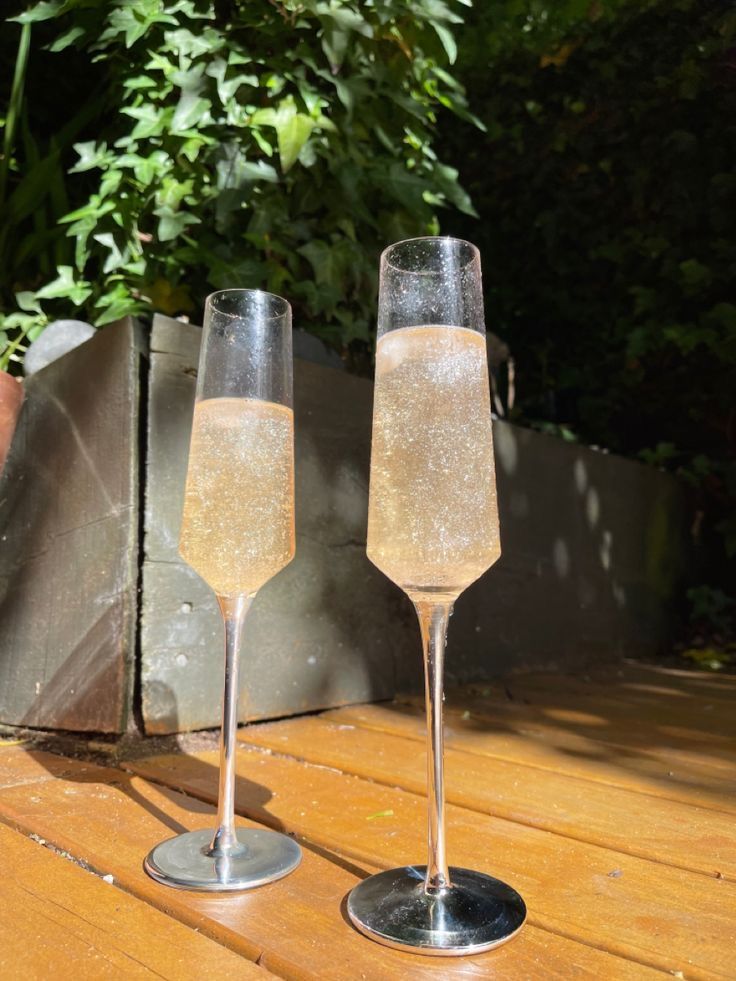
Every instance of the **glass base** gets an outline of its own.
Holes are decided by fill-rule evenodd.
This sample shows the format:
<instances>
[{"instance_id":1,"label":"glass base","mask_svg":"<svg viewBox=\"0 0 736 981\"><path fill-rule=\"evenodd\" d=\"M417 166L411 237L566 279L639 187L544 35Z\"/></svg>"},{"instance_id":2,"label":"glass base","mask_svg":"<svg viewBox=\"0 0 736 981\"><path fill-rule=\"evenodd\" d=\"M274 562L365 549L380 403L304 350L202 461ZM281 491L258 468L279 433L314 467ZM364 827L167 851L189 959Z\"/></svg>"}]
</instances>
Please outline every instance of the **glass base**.
<instances>
[{"instance_id":1,"label":"glass base","mask_svg":"<svg viewBox=\"0 0 736 981\"><path fill-rule=\"evenodd\" d=\"M251 889L277 880L289 874L299 865L302 855L299 845L290 838L277 832L259 829L237 828L238 843L244 847L234 855L214 857L208 853L215 830L192 831L167 840L154 847L144 861L145 871L158 882L176 888L200 891L231 891Z\"/></svg>"},{"instance_id":2,"label":"glass base","mask_svg":"<svg viewBox=\"0 0 736 981\"><path fill-rule=\"evenodd\" d=\"M490 950L508 941L518 933L526 919L526 906L520 895L508 885L483 873L454 867L449 869L452 885L441 893L430 895L423 890L427 866L413 866L384 871L365 880L352 890L348 898L348 915L358 930L375 941L391 947L431 955L468 955Z\"/></svg>"}]
</instances>

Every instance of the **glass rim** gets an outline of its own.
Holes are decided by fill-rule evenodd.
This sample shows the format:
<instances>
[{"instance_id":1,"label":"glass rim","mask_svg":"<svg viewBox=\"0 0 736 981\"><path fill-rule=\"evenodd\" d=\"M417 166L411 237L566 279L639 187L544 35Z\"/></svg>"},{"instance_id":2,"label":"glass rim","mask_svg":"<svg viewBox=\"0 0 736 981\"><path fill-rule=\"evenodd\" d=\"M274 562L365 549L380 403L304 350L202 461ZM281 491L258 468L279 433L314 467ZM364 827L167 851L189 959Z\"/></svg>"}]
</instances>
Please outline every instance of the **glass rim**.
<instances>
[{"instance_id":1,"label":"glass rim","mask_svg":"<svg viewBox=\"0 0 736 981\"><path fill-rule=\"evenodd\" d=\"M214 291L206 297L204 305L205 315L210 311L220 316L229 317L233 319L242 319L243 315L218 308L215 301L217 297L235 294L266 297L276 301L281 305L281 310L267 315L263 315L262 319L268 321L282 319L291 313L291 305L287 299L277 294L264 290L249 288L232 287Z\"/></svg>"},{"instance_id":2,"label":"glass rim","mask_svg":"<svg viewBox=\"0 0 736 981\"><path fill-rule=\"evenodd\" d=\"M390 254L395 250L413 243L428 242L437 242L453 243L467 248L471 254L467 262L463 263L463 269L476 261L480 263L480 251L477 246L467 240L453 236L448 235L444 236L418 236L392 243L381 252L381 265L385 264L397 271L407 275L438 275L434 270L419 270L407 269L390 261Z\"/></svg>"}]
</instances>

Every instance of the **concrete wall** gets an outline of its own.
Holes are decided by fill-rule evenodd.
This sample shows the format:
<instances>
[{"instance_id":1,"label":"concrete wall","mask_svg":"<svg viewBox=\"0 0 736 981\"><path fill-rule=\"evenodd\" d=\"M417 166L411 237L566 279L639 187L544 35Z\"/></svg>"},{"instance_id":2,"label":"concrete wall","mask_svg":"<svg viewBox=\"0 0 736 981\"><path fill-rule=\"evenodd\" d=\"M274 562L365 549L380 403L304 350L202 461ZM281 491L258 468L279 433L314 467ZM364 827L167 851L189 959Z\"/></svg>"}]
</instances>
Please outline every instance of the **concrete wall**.
<instances>
[{"instance_id":1,"label":"concrete wall","mask_svg":"<svg viewBox=\"0 0 736 981\"><path fill-rule=\"evenodd\" d=\"M197 327L156 317L150 348L129 320L111 326L31 379L13 447L0 482L0 723L78 730L122 732L137 708L148 732L166 732L220 724L223 628L212 592L178 557L177 548L200 337ZM687 564L689 515L686 497L675 479L649 468L497 421L495 432L503 557L457 601L448 641L448 680L475 680L526 667L573 667L626 655L650 655L666 644ZM246 625L240 717L265 718L392 696L397 690L421 685L420 641L412 607L402 592L373 567L364 555L373 385L331 365L329 356L314 339L297 335L295 370L297 553L295 561L260 591ZM139 529L139 491L146 493L143 541ZM133 706L136 670L141 705Z\"/></svg>"},{"instance_id":2,"label":"concrete wall","mask_svg":"<svg viewBox=\"0 0 736 981\"><path fill-rule=\"evenodd\" d=\"M681 584L686 574L691 515L684 489L673 477L643 465L496 420L494 432L503 555L497 564L459 599L453 621L448 671L460 681L527 667L571 667L623 656L654 655L667 644L676 616Z\"/></svg>"},{"instance_id":3,"label":"concrete wall","mask_svg":"<svg viewBox=\"0 0 736 981\"><path fill-rule=\"evenodd\" d=\"M497 565L459 599L451 625L447 663L448 680L473 680L524 667L578 666L623 655L654 654L668 639L678 585L684 573L689 517L685 496L674 478L638 464L498 421L494 424L503 554ZM419 639L413 611L403 594L369 563L365 555L372 384L325 365L295 360L297 554L294 562L260 592L248 620L243 658L241 718L264 718L390 696L398 689L421 684ZM157 317L152 340L141 648L143 714L148 731L160 732L214 725L219 721L221 677L221 624L213 594L176 555L200 329ZM308 354L322 361L316 348Z\"/></svg>"}]
</instances>

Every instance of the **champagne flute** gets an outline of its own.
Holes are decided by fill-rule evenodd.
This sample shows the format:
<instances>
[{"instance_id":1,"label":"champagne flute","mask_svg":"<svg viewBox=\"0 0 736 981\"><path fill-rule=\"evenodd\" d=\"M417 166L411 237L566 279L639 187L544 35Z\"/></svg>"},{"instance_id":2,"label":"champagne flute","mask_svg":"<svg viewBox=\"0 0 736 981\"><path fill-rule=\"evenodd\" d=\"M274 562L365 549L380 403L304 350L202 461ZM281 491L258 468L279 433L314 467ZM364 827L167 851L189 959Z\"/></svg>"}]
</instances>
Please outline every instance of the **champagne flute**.
<instances>
[{"instance_id":1,"label":"champagne flute","mask_svg":"<svg viewBox=\"0 0 736 981\"><path fill-rule=\"evenodd\" d=\"M178 888L209 891L243 890L274 881L295 870L301 859L301 849L291 838L273 831L234 827L234 806L239 654L244 620L258 589L291 561L294 555L294 497L291 309L287 301L264 291L231 289L213 293L206 302L179 553L214 590L223 616L225 632L225 674L221 738L217 829L185 833L158 844L145 859L145 870L158 881Z\"/></svg>"},{"instance_id":2,"label":"champagne flute","mask_svg":"<svg viewBox=\"0 0 736 981\"><path fill-rule=\"evenodd\" d=\"M481 872L446 865L443 760L443 664L448 622L455 598L501 556L479 252L472 244L448 237L428 237L399 242L386 249L381 258L367 553L373 563L408 594L418 613L424 657L428 746L428 864L384 871L363 881L348 895L348 914L357 929L382 944L427 954L460 955L490 950L513 937L522 926L527 912L521 896L506 884Z\"/></svg>"}]
</instances>

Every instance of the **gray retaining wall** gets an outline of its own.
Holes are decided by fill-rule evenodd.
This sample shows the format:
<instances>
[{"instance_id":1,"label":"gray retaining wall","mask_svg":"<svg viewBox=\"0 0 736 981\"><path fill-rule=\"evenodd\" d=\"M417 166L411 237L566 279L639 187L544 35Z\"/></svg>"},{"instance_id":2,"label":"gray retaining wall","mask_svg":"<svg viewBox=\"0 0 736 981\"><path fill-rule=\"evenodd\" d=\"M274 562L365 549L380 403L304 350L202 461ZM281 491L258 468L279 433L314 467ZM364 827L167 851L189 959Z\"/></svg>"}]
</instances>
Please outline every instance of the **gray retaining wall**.
<instances>
[{"instance_id":1,"label":"gray retaining wall","mask_svg":"<svg viewBox=\"0 0 736 981\"><path fill-rule=\"evenodd\" d=\"M0 485L0 722L84 730L121 731L130 719L134 697L133 674L138 670L141 717L149 733L181 731L219 724L222 675L220 615L211 591L178 557L177 544L198 358L200 328L156 316L147 355L131 323L116 324L31 379L16 441ZM494 424L503 556L456 604L448 642L447 681L475 680L526 667L574 667L622 656L651 655L667 645L687 565L691 517L685 493L676 480L651 468L498 421ZM261 591L248 618L242 667L241 718L266 718L392 696L397 690L422 684L418 630L410 603L365 557L372 384L329 365L329 355L309 341L295 361L297 555L294 561ZM138 403L141 381L148 392L146 412ZM139 509L139 471L145 491L143 515Z\"/></svg>"}]
</instances>

